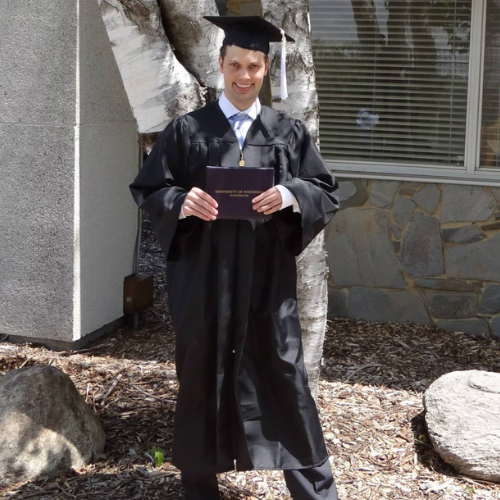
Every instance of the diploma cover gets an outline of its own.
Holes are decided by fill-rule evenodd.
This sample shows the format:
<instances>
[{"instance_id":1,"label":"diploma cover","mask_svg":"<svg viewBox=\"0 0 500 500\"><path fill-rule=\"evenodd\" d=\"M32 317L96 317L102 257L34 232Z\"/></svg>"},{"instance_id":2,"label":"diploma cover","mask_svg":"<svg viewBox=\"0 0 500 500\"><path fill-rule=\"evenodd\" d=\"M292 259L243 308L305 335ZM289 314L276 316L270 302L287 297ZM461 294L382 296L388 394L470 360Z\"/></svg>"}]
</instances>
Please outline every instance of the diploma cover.
<instances>
[{"instance_id":1,"label":"diploma cover","mask_svg":"<svg viewBox=\"0 0 500 500\"><path fill-rule=\"evenodd\" d=\"M252 200L261 193L273 187L274 183L274 169L265 167L231 167L207 166L207 175L206 192L216 200L218 204L218 219L261 219L269 218L269 215L255 211L252 207Z\"/></svg>"}]
</instances>

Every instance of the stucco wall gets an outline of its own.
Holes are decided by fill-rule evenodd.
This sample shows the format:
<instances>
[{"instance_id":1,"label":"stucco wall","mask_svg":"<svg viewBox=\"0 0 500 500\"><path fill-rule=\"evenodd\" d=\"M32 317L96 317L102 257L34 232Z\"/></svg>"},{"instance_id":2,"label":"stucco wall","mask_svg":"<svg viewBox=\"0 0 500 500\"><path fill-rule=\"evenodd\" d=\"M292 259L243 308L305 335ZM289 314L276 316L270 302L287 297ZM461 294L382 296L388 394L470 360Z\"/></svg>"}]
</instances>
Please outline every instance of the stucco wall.
<instances>
[{"instance_id":1,"label":"stucco wall","mask_svg":"<svg viewBox=\"0 0 500 500\"><path fill-rule=\"evenodd\" d=\"M41 0L33 1L3 0L0 4L0 157L0 176L3 182L0 203L0 333L37 338L73 341L120 317L122 313L122 278L131 272L136 223L136 212L126 187L134 175L137 163L136 128L95 0Z\"/></svg>"},{"instance_id":2,"label":"stucco wall","mask_svg":"<svg viewBox=\"0 0 500 500\"><path fill-rule=\"evenodd\" d=\"M328 228L326 236L330 271L329 286L329 316L349 317L375 321L411 321L417 323L435 325L449 331L461 331L480 336L500 338L500 188L372 180L356 180L340 179L341 209Z\"/></svg>"}]
</instances>

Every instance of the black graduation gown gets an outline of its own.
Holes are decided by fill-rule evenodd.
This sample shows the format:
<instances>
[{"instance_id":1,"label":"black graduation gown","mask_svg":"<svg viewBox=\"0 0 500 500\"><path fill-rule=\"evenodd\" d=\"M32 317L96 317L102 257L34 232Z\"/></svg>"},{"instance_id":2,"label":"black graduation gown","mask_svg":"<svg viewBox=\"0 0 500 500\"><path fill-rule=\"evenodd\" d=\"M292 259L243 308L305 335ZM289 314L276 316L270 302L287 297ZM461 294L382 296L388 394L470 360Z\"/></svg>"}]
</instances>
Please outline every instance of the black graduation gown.
<instances>
[{"instance_id":1,"label":"black graduation gown","mask_svg":"<svg viewBox=\"0 0 500 500\"><path fill-rule=\"evenodd\" d=\"M233 469L295 469L315 466L324 462L327 456L316 408L307 384L296 301L296 257L325 226L338 208L337 183L326 168L306 129L301 122L264 106L248 132L243 149L246 165L274 167L275 183L285 185L299 201L301 213L294 213L291 207L277 212L268 221L222 220L207 222L193 216L179 220L180 210L187 192L194 186L205 189L206 165L236 166L241 154L235 134L217 103L212 103L196 111L175 119L166 127L131 187L136 203L150 214L153 227L167 257L167 279L170 309L176 336L176 367L180 383L174 427L173 463L186 474L200 476Z\"/></svg>"}]
</instances>

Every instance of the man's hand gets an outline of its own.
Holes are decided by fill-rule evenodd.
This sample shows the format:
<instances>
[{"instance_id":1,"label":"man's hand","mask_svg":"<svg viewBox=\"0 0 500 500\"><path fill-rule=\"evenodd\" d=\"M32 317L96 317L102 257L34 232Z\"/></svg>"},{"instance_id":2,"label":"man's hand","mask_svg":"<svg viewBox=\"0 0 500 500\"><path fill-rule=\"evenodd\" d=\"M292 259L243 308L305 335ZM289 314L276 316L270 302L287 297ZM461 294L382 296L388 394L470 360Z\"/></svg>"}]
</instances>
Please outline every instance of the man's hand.
<instances>
[{"instance_id":1,"label":"man's hand","mask_svg":"<svg viewBox=\"0 0 500 500\"><path fill-rule=\"evenodd\" d=\"M208 194L202 190L196 187L195 187L190 190L185 199L182 208L182 210L185 216L194 215L206 221L215 220L218 213L217 209L218 205L216 201Z\"/></svg>"},{"instance_id":2,"label":"man's hand","mask_svg":"<svg viewBox=\"0 0 500 500\"><path fill-rule=\"evenodd\" d=\"M252 200L253 205L253 209L257 211L263 213L267 215L271 214L280 210L283 202L281 194L279 190L275 187L274 187L262 193L258 196Z\"/></svg>"}]
</instances>

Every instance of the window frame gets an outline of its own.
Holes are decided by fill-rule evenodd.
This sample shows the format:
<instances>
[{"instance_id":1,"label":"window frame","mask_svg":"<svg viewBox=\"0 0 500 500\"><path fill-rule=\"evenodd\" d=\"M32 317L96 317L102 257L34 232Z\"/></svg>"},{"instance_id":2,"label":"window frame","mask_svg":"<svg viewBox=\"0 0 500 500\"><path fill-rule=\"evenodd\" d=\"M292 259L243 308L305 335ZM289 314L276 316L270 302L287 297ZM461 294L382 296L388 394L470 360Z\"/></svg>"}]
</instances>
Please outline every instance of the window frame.
<instances>
[{"instance_id":1,"label":"window frame","mask_svg":"<svg viewBox=\"0 0 500 500\"><path fill-rule=\"evenodd\" d=\"M466 131L464 166L437 166L412 163L376 162L335 160L324 160L333 173L340 177L353 178L396 180L439 183L500 186L500 169L486 168L479 168L480 155L484 63L486 28L487 0L472 0L471 19L471 32L467 100Z\"/></svg>"}]
</instances>

